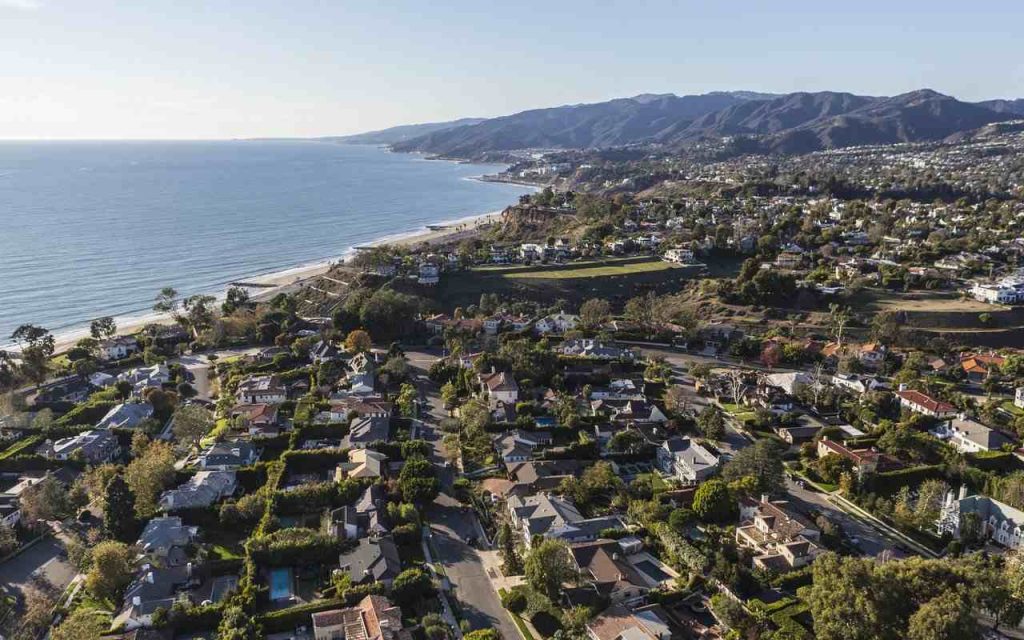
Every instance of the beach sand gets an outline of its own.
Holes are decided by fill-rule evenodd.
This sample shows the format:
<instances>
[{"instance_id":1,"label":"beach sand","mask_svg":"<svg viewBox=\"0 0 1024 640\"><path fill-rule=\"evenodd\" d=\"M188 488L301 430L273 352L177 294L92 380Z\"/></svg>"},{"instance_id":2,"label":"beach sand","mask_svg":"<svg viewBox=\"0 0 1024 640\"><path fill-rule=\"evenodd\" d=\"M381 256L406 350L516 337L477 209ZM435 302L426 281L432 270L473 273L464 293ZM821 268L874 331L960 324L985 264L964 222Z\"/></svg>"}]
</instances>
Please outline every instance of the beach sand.
<instances>
[{"instance_id":1,"label":"beach sand","mask_svg":"<svg viewBox=\"0 0 1024 640\"><path fill-rule=\"evenodd\" d=\"M384 237L361 246L386 246L415 247L424 243L437 244L456 242L475 234L480 227L500 220L501 210L442 223L431 226L443 227ZM237 282L258 285L249 289L253 300L266 301L281 293L293 292L312 279L325 274L333 267L344 262L350 255L268 274L238 279ZM170 314L153 313L135 317L117 318L118 334L136 333L148 324L173 324ZM55 352L59 354L65 352L81 339L89 336L89 327L80 328L55 334ZM226 284L224 290L215 293L219 301L224 298L227 288Z\"/></svg>"}]
</instances>

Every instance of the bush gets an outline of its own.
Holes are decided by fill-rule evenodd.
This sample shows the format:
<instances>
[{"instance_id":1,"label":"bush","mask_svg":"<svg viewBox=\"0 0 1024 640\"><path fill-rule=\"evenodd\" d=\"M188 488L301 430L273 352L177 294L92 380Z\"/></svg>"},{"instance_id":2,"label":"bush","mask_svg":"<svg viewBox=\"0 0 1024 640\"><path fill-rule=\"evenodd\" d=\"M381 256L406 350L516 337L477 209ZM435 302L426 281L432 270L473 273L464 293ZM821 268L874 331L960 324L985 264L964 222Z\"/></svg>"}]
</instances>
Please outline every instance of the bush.
<instances>
[{"instance_id":1,"label":"bush","mask_svg":"<svg viewBox=\"0 0 1024 640\"><path fill-rule=\"evenodd\" d=\"M539 633L546 637L550 637L562 629L561 623L558 617L550 611L539 611L530 618L530 621Z\"/></svg>"},{"instance_id":2,"label":"bush","mask_svg":"<svg viewBox=\"0 0 1024 640\"><path fill-rule=\"evenodd\" d=\"M503 607L512 612L518 614L523 613L526 609L528 601L525 593L518 587L517 587L502 594L502 603Z\"/></svg>"}]
</instances>

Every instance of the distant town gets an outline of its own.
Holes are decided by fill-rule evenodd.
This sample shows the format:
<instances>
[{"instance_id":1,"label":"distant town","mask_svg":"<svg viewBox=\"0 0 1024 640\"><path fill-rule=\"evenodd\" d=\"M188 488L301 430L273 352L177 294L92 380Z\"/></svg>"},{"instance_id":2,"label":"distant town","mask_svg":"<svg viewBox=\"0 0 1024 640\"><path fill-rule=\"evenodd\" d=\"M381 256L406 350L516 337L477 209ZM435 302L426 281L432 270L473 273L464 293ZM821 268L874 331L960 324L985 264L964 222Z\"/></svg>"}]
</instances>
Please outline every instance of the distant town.
<instances>
[{"instance_id":1,"label":"distant town","mask_svg":"<svg viewBox=\"0 0 1024 640\"><path fill-rule=\"evenodd\" d=\"M0 357L0 571L13 587L0 595L3 637L412 640L929 639L1024 636L1024 224L1024 123L1009 119L944 140L828 149L790 156L736 153L737 139L706 141L681 151L642 145L586 150L518 149L508 169L484 179L537 186L497 216L449 228L427 242L367 247L327 272L270 293L232 285L224 299L154 291L160 322L122 329L112 317L94 320L89 336L63 349L45 327L24 324L11 337L20 347Z\"/></svg>"}]
</instances>

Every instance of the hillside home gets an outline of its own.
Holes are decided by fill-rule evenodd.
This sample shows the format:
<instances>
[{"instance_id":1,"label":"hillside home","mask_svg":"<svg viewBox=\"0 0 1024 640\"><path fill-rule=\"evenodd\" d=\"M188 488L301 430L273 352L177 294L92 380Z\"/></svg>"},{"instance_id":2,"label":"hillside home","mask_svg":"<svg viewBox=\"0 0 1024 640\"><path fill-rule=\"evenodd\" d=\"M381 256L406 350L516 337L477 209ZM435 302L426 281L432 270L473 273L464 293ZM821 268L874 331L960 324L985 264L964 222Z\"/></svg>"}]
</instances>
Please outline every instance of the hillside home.
<instances>
[{"instance_id":1,"label":"hillside home","mask_svg":"<svg viewBox=\"0 0 1024 640\"><path fill-rule=\"evenodd\" d=\"M407 629L403 629L403 619L401 609L390 602L387 597L375 594L366 596L356 606L343 609L333 609L312 614L313 640L411 640L413 634Z\"/></svg>"},{"instance_id":2,"label":"hillside home","mask_svg":"<svg viewBox=\"0 0 1024 640\"><path fill-rule=\"evenodd\" d=\"M116 336L109 339L100 341L97 347L99 359L105 361L114 361L126 358L139 351L139 344L135 337L131 336Z\"/></svg>"},{"instance_id":3,"label":"hillside home","mask_svg":"<svg viewBox=\"0 0 1024 640\"><path fill-rule=\"evenodd\" d=\"M136 542L140 555L161 566L181 566L188 562L186 547L196 539L198 532L198 526L184 526L180 517L169 516L151 518Z\"/></svg>"},{"instance_id":4,"label":"hillside home","mask_svg":"<svg viewBox=\"0 0 1024 640\"><path fill-rule=\"evenodd\" d=\"M534 331L541 335L560 335L566 332L576 329L579 322L579 317L575 315L559 312L540 319L534 325Z\"/></svg>"},{"instance_id":5,"label":"hillside home","mask_svg":"<svg viewBox=\"0 0 1024 640\"><path fill-rule=\"evenodd\" d=\"M658 468L665 473L670 475L684 484L696 484L712 476L717 471L720 459L696 441L689 438L675 436L668 439L658 448L656 457Z\"/></svg>"},{"instance_id":6,"label":"hillside home","mask_svg":"<svg viewBox=\"0 0 1024 640\"><path fill-rule=\"evenodd\" d=\"M153 406L146 402L121 403L114 407L97 423L96 428L101 429L117 428L122 429L135 429L141 426L153 416L154 410Z\"/></svg>"},{"instance_id":7,"label":"hillside home","mask_svg":"<svg viewBox=\"0 0 1024 640\"><path fill-rule=\"evenodd\" d=\"M287 388L276 375L258 375L249 377L239 382L236 392L238 402L244 404L279 404L287 400Z\"/></svg>"},{"instance_id":8,"label":"hillside home","mask_svg":"<svg viewBox=\"0 0 1024 640\"><path fill-rule=\"evenodd\" d=\"M208 470L231 470L254 464L259 459L259 452L252 443L244 441L214 443L203 452L198 461L201 469Z\"/></svg>"},{"instance_id":9,"label":"hillside home","mask_svg":"<svg viewBox=\"0 0 1024 640\"><path fill-rule=\"evenodd\" d=\"M900 390L895 394L900 400L900 406L913 412L939 419L951 418L956 415L956 409L952 404L937 400L919 391L905 388L905 385L900 385Z\"/></svg>"},{"instance_id":10,"label":"hillside home","mask_svg":"<svg viewBox=\"0 0 1024 640\"><path fill-rule=\"evenodd\" d=\"M947 441L952 446L962 453L975 453L983 451L997 451L1007 444L1011 444L1012 440L1000 432L966 417L963 413L947 422L941 424L931 431L932 435Z\"/></svg>"},{"instance_id":11,"label":"hillside home","mask_svg":"<svg viewBox=\"0 0 1024 640\"><path fill-rule=\"evenodd\" d=\"M110 462L121 453L121 448L117 437L107 430L90 430L70 437L59 439L55 441L47 440L38 450L39 454L49 459L64 461L80 457L83 462L94 465Z\"/></svg>"},{"instance_id":12,"label":"hillside home","mask_svg":"<svg viewBox=\"0 0 1024 640\"><path fill-rule=\"evenodd\" d=\"M237 488L236 476L234 471L203 470L198 472L185 483L174 489L166 491L161 495L159 502L160 508L165 511L170 511L200 507L207 507L230 495L234 494Z\"/></svg>"},{"instance_id":13,"label":"hillside home","mask_svg":"<svg viewBox=\"0 0 1024 640\"><path fill-rule=\"evenodd\" d=\"M519 397L519 387L511 373L502 371L498 372L492 371L491 373L479 374L478 379L481 387L481 391L491 408L496 407L499 403L514 406Z\"/></svg>"},{"instance_id":14,"label":"hillside home","mask_svg":"<svg viewBox=\"0 0 1024 640\"><path fill-rule=\"evenodd\" d=\"M536 495L521 497L513 494L508 500L507 504L513 528L520 532L527 549L531 548L535 537L559 538L567 542L574 543L596 540L601 532L607 529L620 529L626 527L618 516L607 516L585 519L573 504L562 497L541 493Z\"/></svg>"}]
</instances>

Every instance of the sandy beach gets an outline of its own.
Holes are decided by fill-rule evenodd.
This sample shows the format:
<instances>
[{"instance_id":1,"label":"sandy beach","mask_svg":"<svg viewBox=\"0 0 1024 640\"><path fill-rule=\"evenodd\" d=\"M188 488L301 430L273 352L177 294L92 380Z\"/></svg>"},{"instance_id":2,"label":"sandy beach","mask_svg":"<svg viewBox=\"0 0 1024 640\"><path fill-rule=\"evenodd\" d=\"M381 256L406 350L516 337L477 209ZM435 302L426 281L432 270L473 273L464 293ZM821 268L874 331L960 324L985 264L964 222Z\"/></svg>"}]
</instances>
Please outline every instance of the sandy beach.
<instances>
[{"instance_id":1,"label":"sandy beach","mask_svg":"<svg viewBox=\"0 0 1024 640\"><path fill-rule=\"evenodd\" d=\"M492 223L500 219L501 211L494 212L437 223L434 229L426 229L383 237L361 246L390 246L413 247L423 244L438 244L458 241L475 233L479 227ZM268 300L280 293L292 292L307 282L326 273L334 266L344 262L355 254L354 249L344 256L261 275L236 279L242 283L256 285L248 289L253 300L260 301ZM167 314L153 312L137 316L116 318L119 334L132 334L149 324L171 324L174 320ZM55 334L55 351L59 354L74 346L77 341L90 335L88 325ZM209 292L221 301L226 294L228 282L221 291Z\"/></svg>"}]
</instances>

